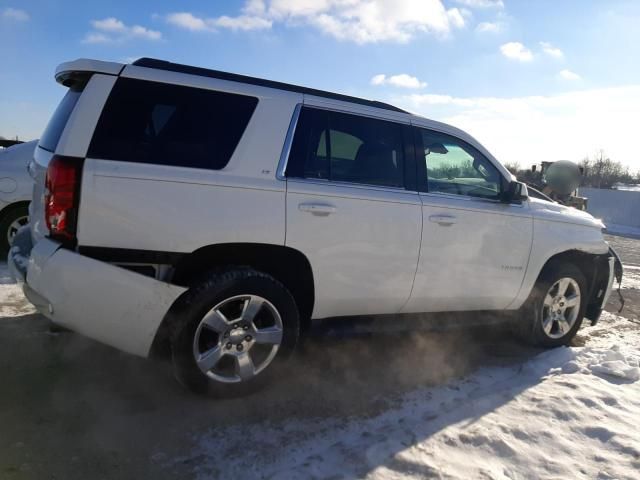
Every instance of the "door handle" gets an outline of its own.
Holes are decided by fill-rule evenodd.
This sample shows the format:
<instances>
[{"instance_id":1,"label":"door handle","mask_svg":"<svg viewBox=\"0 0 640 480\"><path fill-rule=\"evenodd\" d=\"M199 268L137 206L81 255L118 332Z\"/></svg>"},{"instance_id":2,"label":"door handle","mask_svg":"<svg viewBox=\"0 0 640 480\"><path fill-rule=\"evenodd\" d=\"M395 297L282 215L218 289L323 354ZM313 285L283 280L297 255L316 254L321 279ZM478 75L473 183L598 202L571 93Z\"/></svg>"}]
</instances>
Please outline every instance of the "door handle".
<instances>
[{"instance_id":1,"label":"door handle","mask_svg":"<svg viewBox=\"0 0 640 480\"><path fill-rule=\"evenodd\" d=\"M336 207L327 204L311 203L301 203L298 207L300 211L307 212L317 216L326 216L336 211Z\"/></svg>"},{"instance_id":2,"label":"door handle","mask_svg":"<svg viewBox=\"0 0 640 480\"><path fill-rule=\"evenodd\" d=\"M451 215L433 215L429 216L429 221L435 223L436 223L442 226L450 226L456 223L457 222L457 218L455 216Z\"/></svg>"}]
</instances>

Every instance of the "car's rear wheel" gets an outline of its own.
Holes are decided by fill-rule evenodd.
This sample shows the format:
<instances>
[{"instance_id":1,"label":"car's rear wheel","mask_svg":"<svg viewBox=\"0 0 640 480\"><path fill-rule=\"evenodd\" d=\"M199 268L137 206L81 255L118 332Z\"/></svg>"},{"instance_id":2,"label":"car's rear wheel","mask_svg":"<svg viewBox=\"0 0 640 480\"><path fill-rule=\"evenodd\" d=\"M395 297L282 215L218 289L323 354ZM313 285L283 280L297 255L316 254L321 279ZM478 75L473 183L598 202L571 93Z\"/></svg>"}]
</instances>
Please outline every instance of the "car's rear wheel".
<instances>
[{"instance_id":1,"label":"car's rear wheel","mask_svg":"<svg viewBox=\"0 0 640 480\"><path fill-rule=\"evenodd\" d=\"M29 220L28 213L28 207L25 205L18 204L20 205L9 206L2 214L0 221L0 254L3 258L7 255L17 231L23 226L27 224Z\"/></svg>"},{"instance_id":2,"label":"car's rear wheel","mask_svg":"<svg viewBox=\"0 0 640 480\"><path fill-rule=\"evenodd\" d=\"M298 342L299 330L299 317L295 301L287 289L273 277L249 268L238 268L213 274L188 290L178 307L171 341L172 359L176 376L183 385L198 393L208 393L218 396L232 396L246 394L262 386L272 378L284 359L292 352Z\"/></svg>"},{"instance_id":3,"label":"car's rear wheel","mask_svg":"<svg viewBox=\"0 0 640 480\"><path fill-rule=\"evenodd\" d=\"M581 326L586 305L587 283L584 275L579 268L569 262L553 262L546 266L539 278L529 299L519 313L516 323L517 331L524 340L537 346L552 347L569 344Z\"/></svg>"}]
</instances>

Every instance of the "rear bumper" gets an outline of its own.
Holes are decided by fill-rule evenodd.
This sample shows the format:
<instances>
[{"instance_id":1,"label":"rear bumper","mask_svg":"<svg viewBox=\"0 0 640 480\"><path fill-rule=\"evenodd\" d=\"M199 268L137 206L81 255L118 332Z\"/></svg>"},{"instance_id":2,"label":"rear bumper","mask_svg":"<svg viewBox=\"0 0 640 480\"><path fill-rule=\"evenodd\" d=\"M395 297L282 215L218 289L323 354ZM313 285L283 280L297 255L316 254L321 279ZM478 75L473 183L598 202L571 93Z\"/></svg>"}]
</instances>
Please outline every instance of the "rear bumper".
<instances>
[{"instance_id":1,"label":"rear bumper","mask_svg":"<svg viewBox=\"0 0 640 480\"><path fill-rule=\"evenodd\" d=\"M26 281L26 274L28 262L28 252L32 250L31 240L28 228L22 227L15 236L13 241L13 245L10 250L7 258L8 268L11 275L19 284L23 285Z\"/></svg>"},{"instance_id":2,"label":"rear bumper","mask_svg":"<svg viewBox=\"0 0 640 480\"><path fill-rule=\"evenodd\" d=\"M20 238L10 252L8 260L10 270L16 280L22 284L25 295L41 313L58 324L101 342L132 354L147 357L157 330L169 308L186 289L172 285L102 262L81 255L63 248L55 241L43 239L31 248L30 241Z\"/></svg>"}]
</instances>

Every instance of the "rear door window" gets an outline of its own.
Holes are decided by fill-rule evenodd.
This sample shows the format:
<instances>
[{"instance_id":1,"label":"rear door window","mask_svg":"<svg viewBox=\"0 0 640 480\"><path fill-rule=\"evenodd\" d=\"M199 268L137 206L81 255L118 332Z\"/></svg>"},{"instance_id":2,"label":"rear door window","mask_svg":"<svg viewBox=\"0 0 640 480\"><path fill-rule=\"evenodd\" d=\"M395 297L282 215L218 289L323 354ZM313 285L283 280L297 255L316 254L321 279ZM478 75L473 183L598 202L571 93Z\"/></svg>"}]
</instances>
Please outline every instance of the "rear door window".
<instances>
[{"instance_id":1,"label":"rear door window","mask_svg":"<svg viewBox=\"0 0 640 480\"><path fill-rule=\"evenodd\" d=\"M255 97L133 79L120 78L116 83L102 113L89 149L89 156L94 158L207 169L221 169L226 166L234 152L258 103Z\"/></svg>"},{"instance_id":2,"label":"rear door window","mask_svg":"<svg viewBox=\"0 0 640 480\"><path fill-rule=\"evenodd\" d=\"M297 127L291 151L287 172L288 176L392 187L404 187L404 147L402 125L392 122L355 115L325 111L303 107Z\"/></svg>"}]
</instances>

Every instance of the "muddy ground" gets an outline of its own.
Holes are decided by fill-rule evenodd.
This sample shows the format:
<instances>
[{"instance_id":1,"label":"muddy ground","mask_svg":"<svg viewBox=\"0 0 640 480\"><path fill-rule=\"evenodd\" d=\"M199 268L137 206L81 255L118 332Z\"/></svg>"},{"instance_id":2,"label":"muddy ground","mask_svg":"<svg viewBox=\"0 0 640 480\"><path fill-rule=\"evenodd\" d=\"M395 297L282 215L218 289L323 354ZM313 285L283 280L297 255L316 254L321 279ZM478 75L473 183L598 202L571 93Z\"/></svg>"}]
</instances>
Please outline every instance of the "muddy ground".
<instances>
[{"instance_id":1,"label":"muddy ground","mask_svg":"<svg viewBox=\"0 0 640 480\"><path fill-rule=\"evenodd\" d=\"M173 379L167 366L132 357L72 333L50 334L47 320L37 314L21 313L0 320L0 479L145 479L190 478L198 459L191 454L197 434L216 426L247 425L266 419L286 429L286 420L320 418L328 416L374 415L393 405L401 394L424 384L439 384L483 366L517 362L537 354L538 350L517 345L500 327L439 332L379 334L373 336L319 337L310 339L278 383L252 397L230 400L213 400L192 395L181 388ZM640 267L640 240L609 237L627 265ZM627 300L623 315L630 319L640 319L640 290L633 288L622 291ZM612 295L607 310L617 312L619 303L616 295ZM227 455L240 455L244 452L229 451ZM252 448L251 438L247 438L247 449Z\"/></svg>"}]
</instances>

